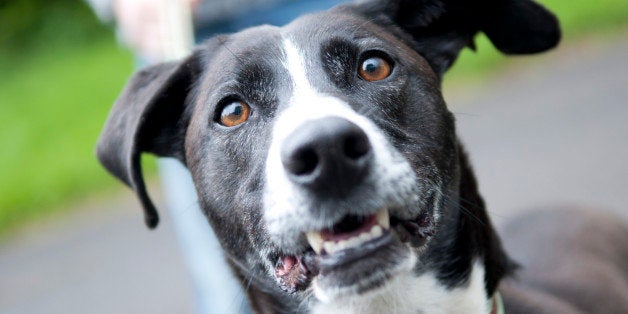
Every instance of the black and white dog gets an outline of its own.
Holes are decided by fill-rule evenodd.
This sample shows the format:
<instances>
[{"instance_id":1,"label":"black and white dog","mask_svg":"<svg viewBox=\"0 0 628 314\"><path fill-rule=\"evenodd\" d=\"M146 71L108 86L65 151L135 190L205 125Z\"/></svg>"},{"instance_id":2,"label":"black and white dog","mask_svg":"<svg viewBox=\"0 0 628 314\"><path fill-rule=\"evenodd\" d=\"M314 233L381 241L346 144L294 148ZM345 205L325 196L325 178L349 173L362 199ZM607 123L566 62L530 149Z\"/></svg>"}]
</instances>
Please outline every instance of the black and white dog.
<instances>
[{"instance_id":1,"label":"black and white dog","mask_svg":"<svg viewBox=\"0 0 628 314\"><path fill-rule=\"evenodd\" d=\"M512 238L527 259L523 266L538 265L534 274L507 279L515 269L492 226L467 159L456 135L454 121L440 93L441 77L464 47L473 47L473 38L481 30L501 52L509 54L535 53L555 47L560 37L557 19L531 0L366 0L336 7L328 11L302 17L284 27L262 26L210 39L183 61L152 66L134 75L113 107L98 144L97 156L109 171L136 191L144 208L148 227L155 227L159 218L146 192L140 165L141 152L178 158L192 173L201 206L221 243L234 272L246 288L252 308L258 313L498 313L504 303L509 313L627 313L626 275L628 253L598 248L600 266L596 275L615 290L603 289L576 260L583 256L565 253L550 259L552 238L574 239L557 243L563 248L609 246L612 237L626 241L628 233L622 225L570 212L563 214L582 224L567 229L554 222L566 220L557 212L539 220L528 218L511 228L542 238L538 246L530 244L523 232ZM554 277L547 269L568 269L573 276ZM578 241L581 230L590 230L585 241Z\"/></svg>"}]
</instances>

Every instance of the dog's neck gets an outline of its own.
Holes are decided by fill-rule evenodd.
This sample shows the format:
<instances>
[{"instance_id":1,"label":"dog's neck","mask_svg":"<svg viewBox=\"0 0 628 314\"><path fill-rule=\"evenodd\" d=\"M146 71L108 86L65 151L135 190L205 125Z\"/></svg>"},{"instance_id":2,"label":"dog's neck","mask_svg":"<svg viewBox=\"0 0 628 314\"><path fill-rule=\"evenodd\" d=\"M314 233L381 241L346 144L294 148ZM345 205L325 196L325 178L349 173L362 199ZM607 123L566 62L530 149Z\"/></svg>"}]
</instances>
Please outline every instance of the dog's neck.
<instances>
[{"instance_id":1,"label":"dog's neck","mask_svg":"<svg viewBox=\"0 0 628 314\"><path fill-rule=\"evenodd\" d=\"M486 291L489 296L494 294L501 279L510 273L515 269L515 265L507 256L502 246L501 241L493 226L486 209L484 201L480 194L476 179L463 147L459 144L459 152L461 176L458 205L459 211L458 213L459 221L458 225L464 238L458 238L460 249L475 250L485 268L486 273L485 284ZM467 256L474 253L468 252Z\"/></svg>"},{"instance_id":2,"label":"dog's neck","mask_svg":"<svg viewBox=\"0 0 628 314\"><path fill-rule=\"evenodd\" d=\"M252 307L256 313L291 313L295 312L314 313L435 313L452 313L503 314L498 310L501 302L495 302L494 295L488 298L484 287L485 281L485 270L479 261L472 265L471 273L466 283L454 288L449 288L442 284L434 272L427 272L418 276L414 274L401 275L390 281L387 286L373 293L336 300L330 303L319 303L305 300L291 305L290 301L277 299L255 287L250 287L249 298Z\"/></svg>"},{"instance_id":3,"label":"dog's neck","mask_svg":"<svg viewBox=\"0 0 628 314\"><path fill-rule=\"evenodd\" d=\"M455 313L490 314L489 303L484 288L484 267L479 263L474 263L470 275L466 284L451 289L442 284L434 272L426 272L418 276L410 273L398 276L392 280L383 288L373 293L337 300L331 303L314 305L312 313L319 313Z\"/></svg>"},{"instance_id":4,"label":"dog's neck","mask_svg":"<svg viewBox=\"0 0 628 314\"><path fill-rule=\"evenodd\" d=\"M314 301L302 300L298 302L291 302L280 297L265 293L253 286L249 287L248 293L251 304L256 312L265 313L292 312L296 309L300 311L318 313L383 313L388 312L405 313L409 312L430 313L492 313L494 309L493 297L499 282L511 269L512 265L502 249L500 241L493 228L484 206L484 202L478 191L476 180L462 147L459 146L459 161L460 180L458 184L458 198L448 201L449 207L444 213L439 224L442 228L432 240L426 251L419 255L425 259L411 262L416 265L412 271L405 275L400 275L388 282L387 286L374 292L338 300L325 304Z\"/></svg>"}]
</instances>

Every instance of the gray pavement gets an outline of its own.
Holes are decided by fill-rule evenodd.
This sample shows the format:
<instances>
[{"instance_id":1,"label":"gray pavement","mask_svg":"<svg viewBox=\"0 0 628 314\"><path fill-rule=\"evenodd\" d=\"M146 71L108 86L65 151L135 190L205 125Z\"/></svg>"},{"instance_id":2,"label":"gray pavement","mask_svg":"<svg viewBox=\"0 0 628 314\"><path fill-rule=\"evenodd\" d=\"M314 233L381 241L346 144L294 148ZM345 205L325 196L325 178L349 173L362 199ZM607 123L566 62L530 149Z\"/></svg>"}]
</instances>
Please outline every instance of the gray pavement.
<instances>
[{"instance_id":1,"label":"gray pavement","mask_svg":"<svg viewBox=\"0 0 628 314\"><path fill-rule=\"evenodd\" d=\"M500 224L520 211L532 208L567 205L609 209L628 219L628 122L628 35L608 41L566 46L544 56L512 61L512 65L501 74L483 84L472 84L473 88L445 88L445 95L458 121L459 130L474 163L482 191L494 220ZM59 220L31 226L0 245L0 313L189 313L193 311L194 295L180 256L169 218L162 212L163 222L156 231L148 231L144 226L138 205L128 190L108 201L90 205L81 210L75 210Z\"/></svg>"},{"instance_id":2,"label":"gray pavement","mask_svg":"<svg viewBox=\"0 0 628 314\"><path fill-rule=\"evenodd\" d=\"M482 193L486 200L490 212L498 224L522 210L555 206L574 206L608 209L628 219L628 106L628 35L610 41L587 43L562 47L557 51L535 59L516 60L516 65L506 71L508 75L499 76L462 96L457 96L449 102L458 122L458 131L471 155Z\"/></svg>"},{"instance_id":3,"label":"gray pavement","mask_svg":"<svg viewBox=\"0 0 628 314\"><path fill-rule=\"evenodd\" d=\"M156 231L145 229L138 203L128 195L117 196L115 200L101 204L88 205L85 209L70 214L59 221L42 223L30 227L0 246L0 314L27 313L165 313L191 313L193 309L193 292L185 271L171 226L167 216Z\"/></svg>"}]
</instances>

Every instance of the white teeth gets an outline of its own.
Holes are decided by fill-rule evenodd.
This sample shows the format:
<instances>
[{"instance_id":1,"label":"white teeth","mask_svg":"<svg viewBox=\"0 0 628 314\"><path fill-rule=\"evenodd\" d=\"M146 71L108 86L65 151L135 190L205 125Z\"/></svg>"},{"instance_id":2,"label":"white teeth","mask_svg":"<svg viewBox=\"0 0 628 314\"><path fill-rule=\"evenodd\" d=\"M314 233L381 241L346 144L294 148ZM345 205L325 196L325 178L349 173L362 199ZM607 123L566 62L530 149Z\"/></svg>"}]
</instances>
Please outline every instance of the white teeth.
<instances>
[{"instance_id":1,"label":"white teeth","mask_svg":"<svg viewBox=\"0 0 628 314\"><path fill-rule=\"evenodd\" d=\"M381 210L377 212L377 223L382 226L384 230L385 230L389 229L390 225L389 215L388 210L384 208L384 209Z\"/></svg>"},{"instance_id":2,"label":"white teeth","mask_svg":"<svg viewBox=\"0 0 628 314\"><path fill-rule=\"evenodd\" d=\"M320 254L324 245L324 242L319 232L309 232L305 235L310 245L317 254Z\"/></svg>"},{"instance_id":3,"label":"white teeth","mask_svg":"<svg viewBox=\"0 0 628 314\"><path fill-rule=\"evenodd\" d=\"M372 227L370 233L374 238L377 237L381 236L383 233L382 227L378 225L376 225Z\"/></svg>"},{"instance_id":4,"label":"white teeth","mask_svg":"<svg viewBox=\"0 0 628 314\"><path fill-rule=\"evenodd\" d=\"M340 241L339 244L343 247L353 247L357 245L361 242L359 239L359 237L354 237L344 241Z\"/></svg>"},{"instance_id":5,"label":"white teeth","mask_svg":"<svg viewBox=\"0 0 628 314\"><path fill-rule=\"evenodd\" d=\"M371 239L371 237L369 233L363 233L359 235L359 242L365 242Z\"/></svg>"},{"instance_id":6,"label":"white teeth","mask_svg":"<svg viewBox=\"0 0 628 314\"><path fill-rule=\"evenodd\" d=\"M377 214L377 223L369 230L360 234L347 239L336 242L332 241L324 241L320 232L310 232L306 233L306 237L310 245L317 254L321 254L323 248L327 254L332 254L338 251L358 246L368 241L382 236L385 230L388 230L390 225L388 211L387 209L382 209Z\"/></svg>"},{"instance_id":7,"label":"white teeth","mask_svg":"<svg viewBox=\"0 0 628 314\"><path fill-rule=\"evenodd\" d=\"M323 246L325 250L327 253L331 253L337 251L337 245L336 243L331 241L326 241L328 242L324 242Z\"/></svg>"}]
</instances>

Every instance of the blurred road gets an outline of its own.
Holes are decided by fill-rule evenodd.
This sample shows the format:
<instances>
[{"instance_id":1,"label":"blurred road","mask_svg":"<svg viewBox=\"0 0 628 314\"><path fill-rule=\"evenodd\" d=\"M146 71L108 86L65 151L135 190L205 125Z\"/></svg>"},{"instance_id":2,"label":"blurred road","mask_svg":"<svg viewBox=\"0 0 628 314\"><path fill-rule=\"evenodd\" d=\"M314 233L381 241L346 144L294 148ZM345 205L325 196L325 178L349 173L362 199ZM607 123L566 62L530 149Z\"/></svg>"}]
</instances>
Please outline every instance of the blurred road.
<instances>
[{"instance_id":1,"label":"blurred road","mask_svg":"<svg viewBox=\"0 0 628 314\"><path fill-rule=\"evenodd\" d=\"M480 186L494 220L499 225L520 210L555 205L586 205L613 210L628 219L628 57L628 35L605 42L588 43L565 47L544 56L517 60L503 74L476 87L460 90L445 91L446 98L459 123L459 131L469 151L479 177ZM96 204L80 211L74 211L62 220L33 226L11 239L0 244L0 314L30 313L190 313L193 309L193 293L178 251L168 216L156 231L146 231L137 203L126 190L124 195L104 204Z\"/></svg>"},{"instance_id":2,"label":"blurred road","mask_svg":"<svg viewBox=\"0 0 628 314\"><path fill-rule=\"evenodd\" d=\"M178 250L170 221L165 216L157 230L151 231L144 227L138 203L129 192L108 203L89 205L85 208L72 213L59 222L49 222L30 227L15 238L0 244L0 313L8 314L27 313L73 314L86 313L191 313L193 309L193 293Z\"/></svg>"},{"instance_id":3,"label":"blurred road","mask_svg":"<svg viewBox=\"0 0 628 314\"><path fill-rule=\"evenodd\" d=\"M628 219L628 56L628 37L625 32L622 37L615 37L611 40L563 47L552 53L539 57L514 60L515 65L503 75L484 84L480 89L455 94L448 102L457 119L458 131L470 154L482 193L495 222L499 224L518 211L551 206L573 206L609 209Z\"/></svg>"}]
</instances>

